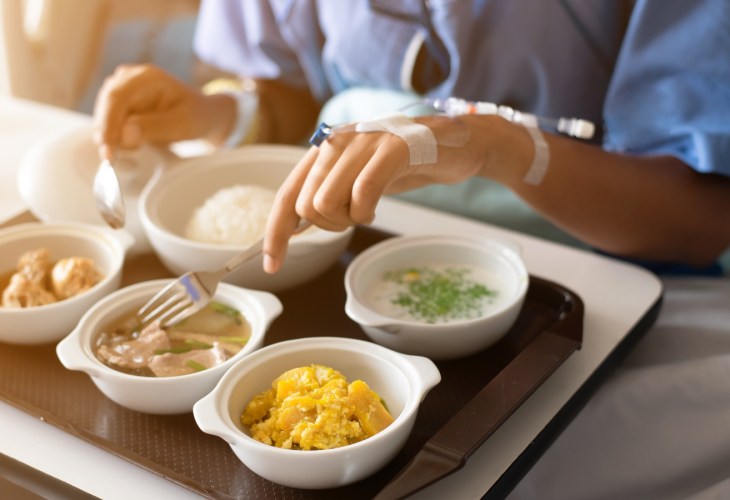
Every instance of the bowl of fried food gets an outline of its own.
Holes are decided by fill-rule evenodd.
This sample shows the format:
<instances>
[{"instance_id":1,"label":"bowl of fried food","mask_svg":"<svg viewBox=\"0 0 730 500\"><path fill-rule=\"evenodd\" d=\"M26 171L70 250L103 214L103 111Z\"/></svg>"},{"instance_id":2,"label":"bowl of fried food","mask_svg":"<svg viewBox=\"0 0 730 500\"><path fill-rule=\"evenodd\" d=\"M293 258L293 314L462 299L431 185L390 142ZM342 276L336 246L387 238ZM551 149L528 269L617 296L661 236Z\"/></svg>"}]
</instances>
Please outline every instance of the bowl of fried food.
<instances>
[{"instance_id":1,"label":"bowl of fried food","mask_svg":"<svg viewBox=\"0 0 730 500\"><path fill-rule=\"evenodd\" d=\"M424 357L401 354L368 341L335 337L311 337L279 342L263 348L242 359L229 369L212 392L194 405L193 413L197 424L203 431L224 439L239 459L254 472L271 481L294 488L318 489L339 487L363 479L385 466L403 447L411 432L423 398L440 380L440 373L432 361Z\"/></svg>"},{"instance_id":2,"label":"bowl of fried food","mask_svg":"<svg viewBox=\"0 0 730 500\"><path fill-rule=\"evenodd\" d=\"M119 288L126 254L133 243L133 237L125 231L115 231L96 225L66 222L44 223L32 222L8 227L0 231L0 288L2 292L0 307L0 342L25 345L43 344L57 341L70 333L84 313L100 299Z\"/></svg>"}]
</instances>

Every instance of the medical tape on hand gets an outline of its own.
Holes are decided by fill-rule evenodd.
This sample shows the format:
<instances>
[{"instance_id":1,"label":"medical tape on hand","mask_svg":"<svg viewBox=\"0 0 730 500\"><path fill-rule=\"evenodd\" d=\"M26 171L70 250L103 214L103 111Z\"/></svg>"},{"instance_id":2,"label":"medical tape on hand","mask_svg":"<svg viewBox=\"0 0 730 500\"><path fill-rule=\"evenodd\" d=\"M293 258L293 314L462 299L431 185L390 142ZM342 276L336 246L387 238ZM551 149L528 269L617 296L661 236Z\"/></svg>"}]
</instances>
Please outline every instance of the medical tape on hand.
<instances>
[{"instance_id":1,"label":"medical tape on hand","mask_svg":"<svg viewBox=\"0 0 730 500\"><path fill-rule=\"evenodd\" d=\"M357 123L355 131L360 132L388 132L401 138L409 148L409 164L414 165L435 163L437 159L437 142L434 133L428 126L414 122L412 118L402 114L390 114L371 121Z\"/></svg>"},{"instance_id":2,"label":"medical tape on hand","mask_svg":"<svg viewBox=\"0 0 730 500\"><path fill-rule=\"evenodd\" d=\"M550 156L549 147L542 133L538 127L537 119L535 115L525 113L521 113L516 117L514 121L521 123L526 129L533 140L534 146L534 154L532 162L524 176L523 181L532 185L539 185L543 180L547 172Z\"/></svg>"}]
</instances>

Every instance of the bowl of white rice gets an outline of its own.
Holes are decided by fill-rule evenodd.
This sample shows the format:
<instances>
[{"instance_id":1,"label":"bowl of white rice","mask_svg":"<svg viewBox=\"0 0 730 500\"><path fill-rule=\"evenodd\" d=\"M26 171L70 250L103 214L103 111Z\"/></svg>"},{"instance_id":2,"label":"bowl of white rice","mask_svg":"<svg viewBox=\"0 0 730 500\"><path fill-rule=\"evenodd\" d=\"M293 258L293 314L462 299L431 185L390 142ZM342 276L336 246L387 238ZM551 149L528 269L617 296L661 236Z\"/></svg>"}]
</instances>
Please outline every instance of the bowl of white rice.
<instances>
[{"instance_id":1,"label":"bowl of white rice","mask_svg":"<svg viewBox=\"0 0 730 500\"><path fill-rule=\"evenodd\" d=\"M236 184L232 186L222 188L206 200L203 205L195 210L185 229L185 237L195 241L218 244L250 246L259 240L265 229L268 216L273 206L275 190L255 185Z\"/></svg>"},{"instance_id":2,"label":"bowl of white rice","mask_svg":"<svg viewBox=\"0 0 730 500\"><path fill-rule=\"evenodd\" d=\"M156 254L164 266L176 276L191 271L216 269L263 237L267 219L272 207L276 191L306 151L302 146L256 145L183 160L169 166L146 186L139 198L139 210L143 228ZM334 264L345 249L352 236L352 228L342 232L333 232L312 228L292 238L285 261L280 271L272 275L264 272L261 257L253 259L226 277L225 281L247 288L271 291L279 291L300 285L316 277Z\"/></svg>"}]
</instances>

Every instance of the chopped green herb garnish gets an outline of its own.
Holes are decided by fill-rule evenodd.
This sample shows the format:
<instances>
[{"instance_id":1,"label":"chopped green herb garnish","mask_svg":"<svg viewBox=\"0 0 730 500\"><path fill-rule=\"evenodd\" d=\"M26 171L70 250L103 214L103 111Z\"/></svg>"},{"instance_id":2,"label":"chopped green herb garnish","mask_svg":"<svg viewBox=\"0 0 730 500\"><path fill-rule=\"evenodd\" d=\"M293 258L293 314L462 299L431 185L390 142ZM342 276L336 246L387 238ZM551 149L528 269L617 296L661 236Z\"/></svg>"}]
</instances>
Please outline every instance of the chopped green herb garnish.
<instances>
[{"instance_id":1,"label":"chopped green herb garnish","mask_svg":"<svg viewBox=\"0 0 730 500\"><path fill-rule=\"evenodd\" d=\"M196 361L191 359L190 359L186 361L186 365L196 371L202 371L206 369L207 367Z\"/></svg>"},{"instance_id":2,"label":"chopped green herb garnish","mask_svg":"<svg viewBox=\"0 0 730 500\"><path fill-rule=\"evenodd\" d=\"M467 269L455 269L451 268L440 271L424 268L410 268L386 273L383 279L400 284L403 288L392 301L393 304L406 309L409 314L428 323L434 323L439 320L474 318L480 315L484 304L484 299L496 296L497 292L489 289L484 285L473 281L466 278Z\"/></svg>"}]
</instances>

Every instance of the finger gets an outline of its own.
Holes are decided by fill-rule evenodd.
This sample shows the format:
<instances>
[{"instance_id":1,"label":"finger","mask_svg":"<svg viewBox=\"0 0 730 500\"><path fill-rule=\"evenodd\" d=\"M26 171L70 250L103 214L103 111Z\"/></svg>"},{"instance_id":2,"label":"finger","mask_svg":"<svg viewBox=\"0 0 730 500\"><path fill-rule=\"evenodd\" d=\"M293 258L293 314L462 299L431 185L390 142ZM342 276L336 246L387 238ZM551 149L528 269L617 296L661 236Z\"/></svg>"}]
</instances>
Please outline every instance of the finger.
<instances>
[{"instance_id":1,"label":"finger","mask_svg":"<svg viewBox=\"0 0 730 500\"><path fill-rule=\"evenodd\" d=\"M117 68L112 75L106 78L96 98L94 112L95 142L111 156L113 150L121 145L123 130L128 116L133 105L132 101L139 90L145 87L142 69L132 66L122 65Z\"/></svg>"},{"instance_id":2,"label":"finger","mask_svg":"<svg viewBox=\"0 0 730 500\"><path fill-rule=\"evenodd\" d=\"M363 224L370 224L375 217L376 208L383 195L388 192L391 185L410 173L409 163L409 152L407 146L401 139L388 134L383 139L380 145L365 165L353 184L350 205L350 218Z\"/></svg>"},{"instance_id":3,"label":"finger","mask_svg":"<svg viewBox=\"0 0 730 500\"><path fill-rule=\"evenodd\" d=\"M123 126L124 118L123 108L116 102L111 97L112 88L114 84L110 76L102 86L96 98L94 110L94 140L98 146L100 151L100 156L105 159L111 159L114 149L119 146L121 139L121 130Z\"/></svg>"},{"instance_id":4,"label":"finger","mask_svg":"<svg viewBox=\"0 0 730 500\"><path fill-rule=\"evenodd\" d=\"M117 68L111 77L107 78L98 93L94 111L95 139L100 146L106 146L107 150L119 147L138 147L146 138L149 131L167 131L171 124L189 123L189 117L170 117L171 121L162 126L163 118L147 126L140 118L150 113L153 121L156 113L165 112L175 106L175 97L170 100L170 96L177 95L174 79L154 66L146 65L124 65Z\"/></svg>"},{"instance_id":5,"label":"finger","mask_svg":"<svg viewBox=\"0 0 730 500\"><path fill-rule=\"evenodd\" d=\"M339 230L343 229L342 225L338 225L327 210L321 211L315 206L314 200L319 194L322 184L331 174L332 170L341 156L343 145L347 143L339 136L337 142L329 140L320 145L319 151L300 189L296 204L296 210L299 215L320 227L329 230ZM343 186L338 186L338 189L347 189Z\"/></svg>"},{"instance_id":6,"label":"finger","mask_svg":"<svg viewBox=\"0 0 730 500\"><path fill-rule=\"evenodd\" d=\"M330 171L328 176L323 179L319 188L312 198L313 209L332 224L332 230L342 230L347 227L357 224L366 224L371 222L372 217L366 213L365 217L361 217L358 211L352 212L351 207L354 190L358 184L358 179L362 171L374 154L382 144L382 134L369 133L367 134L356 134L346 139L350 141Z\"/></svg>"},{"instance_id":7,"label":"finger","mask_svg":"<svg viewBox=\"0 0 730 500\"><path fill-rule=\"evenodd\" d=\"M169 108L145 112L144 114L131 115L127 120L128 124L134 124L137 128L137 134L136 138L139 142L162 143L164 144L181 140L193 139L195 135L190 132L189 124L191 119L190 115L183 106L174 106Z\"/></svg>"},{"instance_id":8,"label":"finger","mask_svg":"<svg viewBox=\"0 0 730 500\"><path fill-rule=\"evenodd\" d=\"M134 118L136 117L130 117L123 126L121 135L120 146L126 149L135 149L141 146L144 138L143 133L143 129L139 121Z\"/></svg>"},{"instance_id":9,"label":"finger","mask_svg":"<svg viewBox=\"0 0 730 500\"><path fill-rule=\"evenodd\" d=\"M275 273L281 266L284 260L289 240L294 233L300 219L295 207L302 186L319 152L318 147L311 147L297 164L278 190L276 194L275 201L267 221L263 247L264 257L264 270L268 273Z\"/></svg>"}]
</instances>

